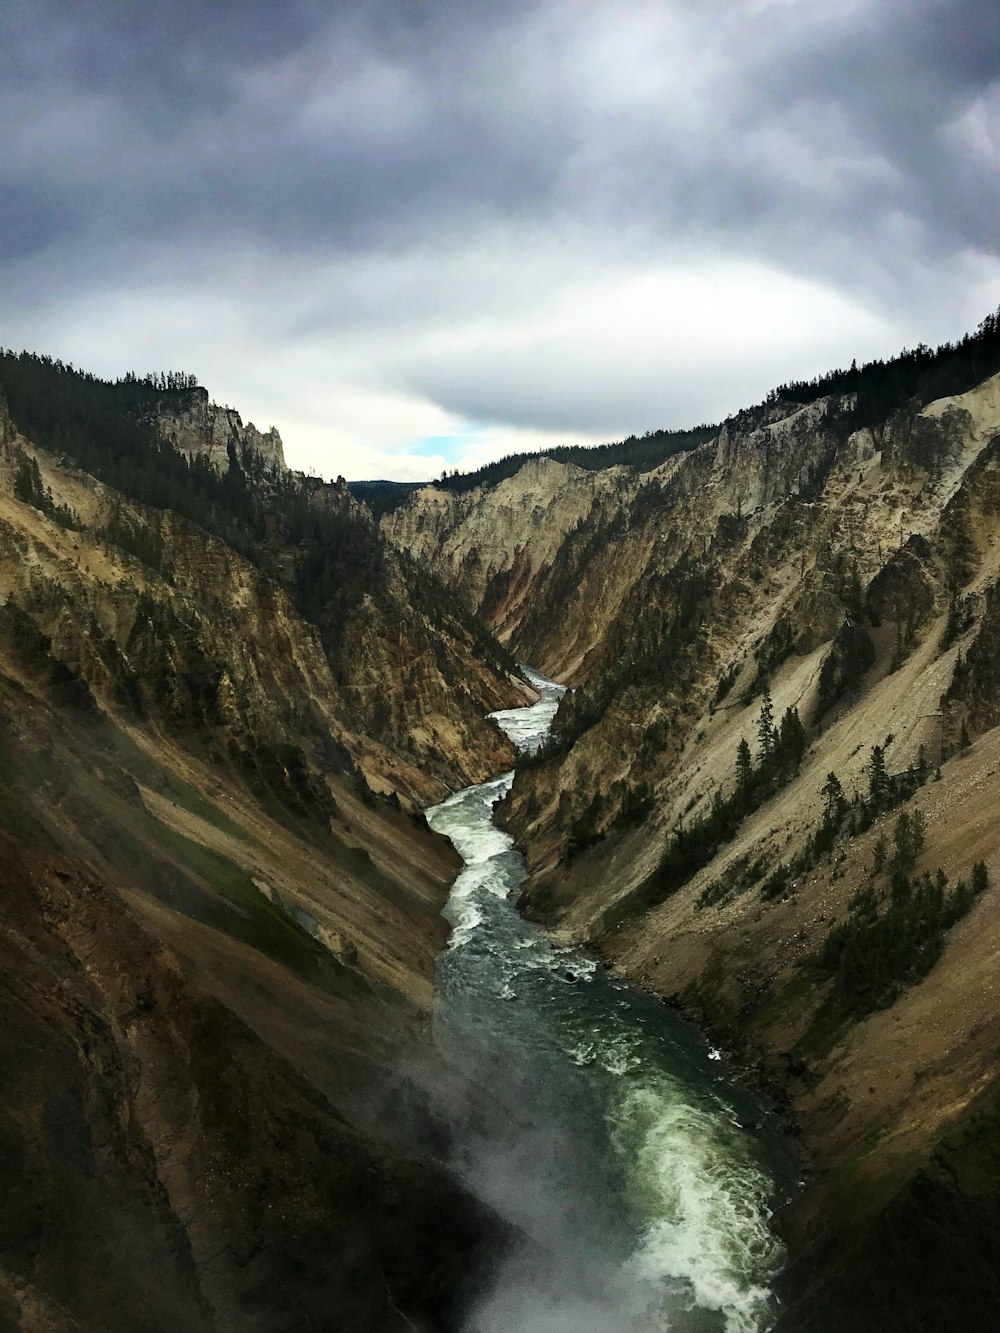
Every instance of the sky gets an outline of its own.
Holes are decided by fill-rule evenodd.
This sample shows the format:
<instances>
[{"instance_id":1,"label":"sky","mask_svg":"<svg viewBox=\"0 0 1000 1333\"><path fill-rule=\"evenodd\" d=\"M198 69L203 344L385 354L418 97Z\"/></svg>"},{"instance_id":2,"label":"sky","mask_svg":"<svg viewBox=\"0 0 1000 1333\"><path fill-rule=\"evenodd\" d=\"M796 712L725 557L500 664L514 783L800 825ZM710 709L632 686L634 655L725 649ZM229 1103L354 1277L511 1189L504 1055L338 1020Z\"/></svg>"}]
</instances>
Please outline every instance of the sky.
<instances>
[{"instance_id":1,"label":"sky","mask_svg":"<svg viewBox=\"0 0 1000 1333\"><path fill-rule=\"evenodd\" d=\"M0 21L0 345L47 353L103 375L184 369L261 428L279 427L291 465L327 476L422 479L519 450L611 440L652 429L719 420L787 380L960 335L1000 304L1000 5L980 0L372 0L6 0Z\"/></svg>"}]
</instances>

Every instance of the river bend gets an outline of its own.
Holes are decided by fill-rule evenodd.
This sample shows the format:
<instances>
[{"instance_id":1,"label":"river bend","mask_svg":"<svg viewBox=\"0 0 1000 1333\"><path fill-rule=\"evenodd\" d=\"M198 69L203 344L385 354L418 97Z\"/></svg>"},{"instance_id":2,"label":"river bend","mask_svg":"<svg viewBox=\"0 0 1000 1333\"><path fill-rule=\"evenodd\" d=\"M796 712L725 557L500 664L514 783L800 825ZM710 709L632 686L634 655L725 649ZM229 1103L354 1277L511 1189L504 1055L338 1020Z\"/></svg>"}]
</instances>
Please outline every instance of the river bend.
<instances>
[{"instance_id":1,"label":"river bend","mask_svg":"<svg viewBox=\"0 0 1000 1333\"><path fill-rule=\"evenodd\" d=\"M789 1193L794 1167L773 1114L748 1092L728 1082L725 1065L693 1026L661 1002L618 981L578 951L560 946L518 914L513 899L526 874L523 858L493 821L493 807L512 786L513 772L456 793L426 812L431 827L450 838L465 863L445 908L453 933L439 965L436 1035L446 1057L486 1092L511 1128L503 1143L477 1141L464 1156L466 1183L535 1242L510 1258L470 1315L466 1333L763 1333L775 1319L772 1283L784 1257L770 1218ZM531 669L526 673L542 697L535 705L492 714L523 754L534 751L547 736L564 689Z\"/></svg>"}]
</instances>

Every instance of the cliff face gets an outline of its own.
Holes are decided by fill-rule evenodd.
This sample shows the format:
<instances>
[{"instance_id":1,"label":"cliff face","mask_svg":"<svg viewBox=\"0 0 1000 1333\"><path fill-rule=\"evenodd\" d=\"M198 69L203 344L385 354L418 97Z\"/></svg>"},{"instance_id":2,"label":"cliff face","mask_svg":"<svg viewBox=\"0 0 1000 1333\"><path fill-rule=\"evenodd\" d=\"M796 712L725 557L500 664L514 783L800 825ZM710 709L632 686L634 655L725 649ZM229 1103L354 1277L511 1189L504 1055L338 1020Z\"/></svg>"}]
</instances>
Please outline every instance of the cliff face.
<instances>
[{"instance_id":1,"label":"cliff face","mask_svg":"<svg viewBox=\"0 0 1000 1333\"><path fill-rule=\"evenodd\" d=\"M417 572L383 547L371 521L343 488L305 482L298 503L335 521L341 550L314 549L264 537L258 564L174 512L140 504L19 439L8 418L0 447L0 468L8 498L0 501L0 589L52 643L55 656L86 683L103 706L128 705L172 730L204 727L218 750L253 767L256 748L282 746L289 737L307 741L323 765L359 770L377 791L396 793L412 807L496 771L512 759L512 747L483 714L527 698L527 689L494 659L491 644L435 590L425 591ZM37 469L42 508L14 497L17 478L29 463ZM329 597L306 586L311 561L328 583ZM72 515L70 527L59 521L59 508Z\"/></svg>"},{"instance_id":2,"label":"cliff face","mask_svg":"<svg viewBox=\"0 0 1000 1333\"><path fill-rule=\"evenodd\" d=\"M590 642L587 623L563 626L563 636L549 634L550 641L533 656L540 616L537 593L572 532L600 522L606 513L618 513L637 485L628 469L619 467L593 472L542 457L526 463L516 475L489 489L478 488L458 494L428 486L415 493L408 503L383 517L382 529L393 546L410 551L442 576L471 609L486 618L499 638L519 656L547 670L563 670L554 660L541 660L559 644L571 640L578 656L584 654ZM577 632L583 635L582 646L573 637Z\"/></svg>"},{"instance_id":3,"label":"cliff face","mask_svg":"<svg viewBox=\"0 0 1000 1333\"><path fill-rule=\"evenodd\" d=\"M190 458L204 458L216 469L223 472L228 469L231 451L242 461L251 453L266 467L280 474L287 471L280 434L273 426L264 434L251 423L243 424L240 414L233 408L220 406L210 401L208 391L200 386L185 392L180 402L161 407L156 416L156 428L161 438L168 444Z\"/></svg>"},{"instance_id":4,"label":"cliff face","mask_svg":"<svg viewBox=\"0 0 1000 1333\"><path fill-rule=\"evenodd\" d=\"M801 405L776 400L730 420L714 439L649 473L605 480L583 522L571 479L531 491L546 470L536 463L505 484L519 498L516 512L499 491L439 501L422 491L383 523L395 541L425 535L428 559L501 626L520 657L579 687L563 701L550 751L518 772L505 818L530 858L524 909L574 940L593 946L634 981L685 1004L786 1100L814 1179L786 1222L798 1254L810 1254L817 1286L797 1289L788 1327L946 1327L970 1272L989 1282L990 1228L998 1197L975 1183L972 1156L995 1151L988 1131L997 1094L1000 997L989 984L1000 912L1000 838L991 816L1000 764L996 611L1000 595L1000 506L997 488L1000 376L962 393L858 423L854 396L832 394ZM901 1217L925 1231L933 1227L932 1195L948 1214L949 1246L967 1243L965 1277L935 1266L938 1294L931 1303L899 1245ZM887 962L893 930L930 929L935 892L919 876L947 876L942 901L982 861L991 886L928 943L902 945L903 961ZM473 548L472 521L488 532L492 504L501 527L519 521L487 562L492 587L517 585L520 611L512 624L456 552ZM889 885L899 814L924 816L923 843L901 889ZM534 512L557 516L544 560L523 564ZM877 1245L889 1246L897 1268L878 1274ZM887 785L872 788L875 746L888 773ZM761 709L766 695L773 713L763 754ZM948 1179L930 1165L937 1152L956 1166ZM864 1315L864 1302L881 1281L882 1297ZM738 776L741 737L751 771ZM900 895L914 893L923 906L904 909ZM849 1296L852 1272L869 1285Z\"/></svg>"},{"instance_id":5,"label":"cliff face","mask_svg":"<svg viewBox=\"0 0 1000 1333\"><path fill-rule=\"evenodd\" d=\"M0 1028L4 1054L4 1095L0 1108L3 1243L0 1258L0 1323L34 1333L56 1330L221 1330L349 1327L389 1331L407 1327L402 1311L447 1327L449 1303L488 1223L439 1169L397 1155L355 1130L297 1066L295 1044L281 1053L194 980L191 956L173 952L123 901L58 854L41 854L0 834L0 866L6 899L0 949L5 982ZM222 949L213 961L252 976L252 967ZM286 1024L308 1006L285 1009Z\"/></svg>"},{"instance_id":6,"label":"cliff face","mask_svg":"<svg viewBox=\"0 0 1000 1333\"><path fill-rule=\"evenodd\" d=\"M5 1052L0 1203L0 1324L25 1330L254 1329L350 1327L400 1330L416 1319L447 1328L449 1304L492 1226L440 1165L441 1135L401 1072L428 1044L435 960L447 934L439 913L457 864L414 807L510 763L510 746L482 714L526 698L526 689L497 661L498 647L418 571L389 551L345 490L269 471L256 491L254 459L222 478L260 536L249 557L177 510L145 504L31 441L0 404L0 881L4 882L2 1043ZM400 1121L387 1108L400 1097L417 1110Z\"/></svg>"}]
</instances>

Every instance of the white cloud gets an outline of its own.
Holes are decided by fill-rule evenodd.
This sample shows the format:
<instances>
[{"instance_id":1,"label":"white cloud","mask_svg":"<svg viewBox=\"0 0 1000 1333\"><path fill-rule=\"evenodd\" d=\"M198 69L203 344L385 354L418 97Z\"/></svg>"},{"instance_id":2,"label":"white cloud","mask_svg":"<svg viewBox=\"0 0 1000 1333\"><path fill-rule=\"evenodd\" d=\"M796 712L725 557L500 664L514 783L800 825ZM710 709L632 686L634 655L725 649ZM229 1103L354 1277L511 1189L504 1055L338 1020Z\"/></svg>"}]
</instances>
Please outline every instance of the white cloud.
<instances>
[{"instance_id":1,"label":"white cloud","mask_svg":"<svg viewBox=\"0 0 1000 1333\"><path fill-rule=\"evenodd\" d=\"M1000 172L1000 78L959 114L943 131L943 136L950 148L958 154L966 154L979 169L995 173Z\"/></svg>"},{"instance_id":2,"label":"white cloud","mask_svg":"<svg viewBox=\"0 0 1000 1333\"><path fill-rule=\"evenodd\" d=\"M578 239L566 232L557 251L539 243L517 263L517 234L492 232L460 250L430 256L423 250L347 263L259 257L251 248L187 270L166 252L146 260L129 285L20 319L23 342L106 375L161 367L193 370L215 395L261 427L278 426L291 464L329 476L425 478L458 464L463 470L510 452L619 438L634 432L715 420L759 398L778 381L814 375L851 359L890 355L908 340L905 327L841 292L764 264L689 250L672 265L640 251L594 264ZM953 326L927 327L919 335L930 342L959 332L984 312L967 298L1000 290L1000 266L966 255L954 289L967 297L947 310Z\"/></svg>"}]
</instances>

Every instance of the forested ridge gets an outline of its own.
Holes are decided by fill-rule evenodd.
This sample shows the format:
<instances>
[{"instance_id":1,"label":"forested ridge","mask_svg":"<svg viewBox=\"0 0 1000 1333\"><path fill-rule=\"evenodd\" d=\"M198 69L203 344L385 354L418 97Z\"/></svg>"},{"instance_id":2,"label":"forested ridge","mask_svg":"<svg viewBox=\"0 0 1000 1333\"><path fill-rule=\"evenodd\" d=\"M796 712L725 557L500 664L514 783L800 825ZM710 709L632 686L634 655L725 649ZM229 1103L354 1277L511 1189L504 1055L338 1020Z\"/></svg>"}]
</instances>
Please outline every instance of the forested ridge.
<instances>
[{"instance_id":1,"label":"forested ridge","mask_svg":"<svg viewBox=\"0 0 1000 1333\"><path fill-rule=\"evenodd\" d=\"M641 436L632 435L620 441L591 446L579 445L556 446L542 451L540 456L591 471L597 471L617 466L628 466L640 472L650 471L677 454L689 451L713 436L718 430L717 426L704 424L693 429L648 431ZM481 486L492 486L516 474L524 464L540 454L523 452L510 455L470 472L444 475L431 483L440 488L460 493Z\"/></svg>"},{"instance_id":2,"label":"forested ridge","mask_svg":"<svg viewBox=\"0 0 1000 1333\"><path fill-rule=\"evenodd\" d=\"M876 359L858 366L855 360L848 369L831 370L810 380L789 381L772 390L767 399L769 403L805 404L829 395L855 395L852 417L853 428L880 424L909 402L920 408L939 398L961 394L1000 370L1000 314L999 310L988 315L974 331L953 342L946 342L933 349L924 344L903 351L888 360Z\"/></svg>"},{"instance_id":3,"label":"forested ridge","mask_svg":"<svg viewBox=\"0 0 1000 1333\"><path fill-rule=\"evenodd\" d=\"M81 468L132 500L183 515L220 538L251 560L264 533L262 506L249 485L254 460L231 458L229 470L221 474L204 458L190 459L160 440L155 423L159 412L180 411L198 388L195 376L177 372L124 377L110 382L48 357L5 351L0 354L0 389L15 427L28 439L56 455L66 455Z\"/></svg>"},{"instance_id":4,"label":"forested ridge","mask_svg":"<svg viewBox=\"0 0 1000 1333\"><path fill-rule=\"evenodd\" d=\"M513 453L467 473L453 471L422 483L385 481L355 481L348 484L354 497L368 505L376 519L402 505L413 490L424 484L460 494L480 486L491 487L515 475L527 462L542 457L592 471L598 471L617 466L628 466L640 472L649 471L676 455L693 449L712 437L718 430L717 426L704 425L688 430L666 430L648 431L642 436L632 435L621 441L592 446L576 445L557 446L536 452Z\"/></svg>"},{"instance_id":5,"label":"forested ridge","mask_svg":"<svg viewBox=\"0 0 1000 1333\"><path fill-rule=\"evenodd\" d=\"M921 407L941 397L961 394L1000 369L1000 311L989 314L974 331L955 341L942 343L934 349L922 343L885 360L879 359L828 371L809 380L790 380L771 390L765 401L767 405L802 406L829 395L854 399L844 414L843 426L849 430L880 424L907 405ZM684 429L661 429L596 446L558 446L535 453L514 453L469 472L448 472L425 483L459 494L480 486L491 487L516 474L529 460L541 456L593 471L623 465L645 473L677 455L695 449L718 433L723 423ZM351 493L370 507L376 519L400 506L420 483L384 481L350 483Z\"/></svg>"},{"instance_id":6,"label":"forested ridge","mask_svg":"<svg viewBox=\"0 0 1000 1333\"><path fill-rule=\"evenodd\" d=\"M156 418L182 412L195 394L208 398L193 376L179 371L108 381L43 355L0 351L0 390L15 428L27 439L58 456L65 457L131 501L180 515L221 540L292 591L301 614L319 627L329 658L338 659L342 621L367 596L384 605L395 601L392 569L402 570L408 604L422 611L438 628L450 621L493 660L510 669L515 664L432 575L397 556L388 557L384 542L367 509L354 504L341 488L272 465L253 450L230 445L227 469L219 470L205 457L189 458L159 437ZM128 535L120 520L113 521L114 533ZM154 559L155 553L145 547L139 558Z\"/></svg>"}]
</instances>

